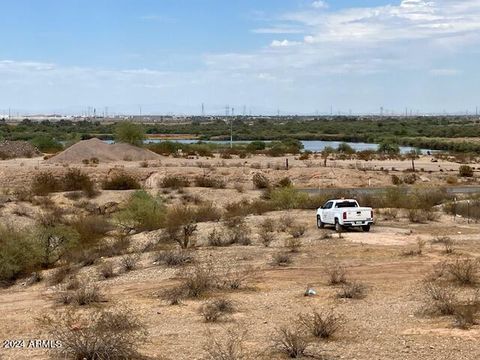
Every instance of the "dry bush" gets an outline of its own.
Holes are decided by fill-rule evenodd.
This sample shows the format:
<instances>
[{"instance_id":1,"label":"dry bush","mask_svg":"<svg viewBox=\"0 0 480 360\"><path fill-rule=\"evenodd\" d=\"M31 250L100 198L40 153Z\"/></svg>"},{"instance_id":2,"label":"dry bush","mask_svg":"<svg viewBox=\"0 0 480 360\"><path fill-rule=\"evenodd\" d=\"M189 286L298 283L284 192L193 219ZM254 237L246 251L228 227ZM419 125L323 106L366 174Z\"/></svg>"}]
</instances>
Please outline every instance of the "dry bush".
<instances>
[{"instance_id":1,"label":"dry bush","mask_svg":"<svg viewBox=\"0 0 480 360\"><path fill-rule=\"evenodd\" d=\"M235 307L232 301L227 299L217 299L209 301L202 305L200 309L200 313L204 318L206 322L216 322L224 319L227 314L231 314L235 311Z\"/></svg>"},{"instance_id":2,"label":"dry bush","mask_svg":"<svg viewBox=\"0 0 480 360\"><path fill-rule=\"evenodd\" d=\"M85 306L96 303L105 302L104 297L99 288L97 284L89 284L85 281L83 281L78 284L78 288L73 290L60 290L58 294L58 298L59 302L65 305L69 305L71 304L81 306Z\"/></svg>"},{"instance_id":3,"label":"dry bush","mask_svg":"<svg viewBox=\"0 0 480 360\"><path fill-rule=\"evenodd\" d=\"M425 299L425 305L427 312L435 314L444 315L450 315L454 314L456 305L458 302L455 292L453 288L442 285L437 284L433 282L427 282L424 287Z\"/></svg>"},{"instance_id":4,"label":"dry bush","mask_svg":"<svg viewBox=\"0 0 480 360\"><path fill-rule=\"evenodd\" d=\"M120 262L122 267L123 271L127 272L132 271L136 269L138 265L139 259L140 258L138 254L130 254L122 257Z\"/></svg>"},{"instance_id":5,"label":"dry bush","mask_svg":"<svg viewBox=\"0 0 480 360\"><path fill-rule=\"evenodd\" d=\"M197 225L195 222L195 211L191 208L187 206L175 206L170 208L167 214L165 223L166 231L170 239L178 243L182 249L186 249L195 245L194 235L197 229Z\"/></svg>"},{"instance_id":6,"label":"dry bush","mask_svg":"<svg viewBox=\"0 0 480 360\"><path fill-rule=\"evenodd\" d=\"M285 247L292 253L297 253L299 252L302 245L302 243L301 239L295 237L291 237L291 238L286 239L285 243Z\"/></svg>"},{"instance_id":7,"label":"dry bush","mask_svg":"<svg viewBox=\"0 0 480 360\"><path fill-rule=\"evenodd\" d=\"M474 297L468 301L464 304L460 304L456 306L454 314L454 326L464 330L469 330L472 326L480 324L477 318L477 314L480 310L480 301L478 297L479 295L478 290Z\"/></svg>"},{"instance_id":8,"label":"dry bush","mask_svg":"<svg viewBox=\"0 0 480 360\"><path fill-rule=\"evenodd\" d=\"M194 180L195 186L199 187L208 188L223 189L227 186L224 180L205 176L196 176Z\"/></svg>"},{"instance_id":9,"label":"dry bush","mask_svg":"<svg viewBox=\"0 0 480 360\"><path fill-rule=\"evenodd\" d=\"M170 250L158 252L155 256L154 262L158 264L164 264L168 266L175 267L183 266L193 262L194 261L194 257L192 253L184 250Z\"/></svg>"},{"instance_id":10,"label":"dry bush","mask_svg":"<svg viewBox=\"0 0 480 360\"><path fill-rule=\"evenodd\" d=\"M246 224L244 219L240 217L232 218L225 221L225 224L228 228L227 232L228 242L231 244L237 244L246 246L251 245L252 241L251 240L251 232L250 228Z\"/></svg>"},{"instance_id":11,"label":"dry bush","mask_svg":"<svg viewBox=\"0 0 480 360\"><path fill-rule=\"evenodd\" d=\"M282 232L287 232L290 228L294 226L295 222L294 218L290 215L283 215L280 219L278 223L279 225L279 230Z\"/></svg>"},{"instance_id":12,"label":"dry bush","mask_svg":"<svg viewBox=\"0 0 480 360\"><path fill-rule=\"evenodd\" d=\"M417 241L416 248L403 251L402 254L404 256L418 256L422 255L426 242L423 240L419 238Z\"/></svg>"},{"instance_id":13,"label":"dry bush","mask_svg":"<svg viewBox=\"0 0 480 360\"><path fill-rule=\"evenodd\" d=\"M79 237L79 246L87 246L89 247L95 245L110 231L114 228L106 218L99 216L94 216L90 216L78 217L70 223L70 226L78 233Z\"/></svg>"},{"instance_id":14,"label":"dry bush","mask_svg":"<svg viewBox=\"0 0 480 360\"><path fill-rule=\"evenodd\" d=\"M479 261L476 259L458 259L455 261L447 264L447 271L453 278L457 282L462 285L467 285L471 286L475 285L478 281Z\"/></svg>"},{"instance_id":15,"label":"dry bush","mask_svg":"<svg viewBox=\"0 0 480 360\"><path fill-rule=\"evenodd\" d=\"M263 229L261 229L258 235L259 235L261 242L265 247L269 247L270 245L273 241L275 237L275 234L272 232L267 231Z\"/></svg>"},{"instance_id":16,"label":"dry bush","mask_svg":"<svg viewBox=\"0 0 480 360\"><path fill-rule=\"evenodd\" d=\"M231 245L229 237L227 236L225 232L216 228L215 228L208 234L207 238L207 242L209 246L218 247L222 247L229 246Z\"/></svg>"},{"instance_id":17,"label":"dry bush","mask_svg":"<svg viewBox=\"0 0 480 360\"><path fill-rule=\"evenodd\" d=\"M88 175L84 173L79 169L69 169L62 179L62 186L64 191L81 191L88 197L94 197L97 193L95 189L95 185Z\"/></svg>"},{"instance_id":18,"label":"dry bush","mask_svg":"<svg viewBox=\"0 0 480 360\"><path fill-rule=\"evenodd\" d=\"M115 276L114 265L113 267L113 262L109 261L107 261L98 266L98 273L100 277L104 279L108 279L113 277Z\"/></svg>"},{"instance_id":19,"label":"dry bush","mask_svg":"<svg viewBox=\"0 0 480 360\"><path fill-rule=\"evenodd\" d=\"M261 173L257 173L253 175L252 180L253 184L256 189L269 189L270 187L270 183L269 179L263 174Z\"/></svg>"},{"instance_id":20,"label":"dry bush","mask_svg":"<svg viewBox=\"0 0 480 360\"><path fill-rule=\"evenodd\" d=\"M292 226L291 226L288 232L293 238L299 238L303 236L305 234L306 230L306 225L302 224L296 224Z\"/></svg>"},{"instance_id":21,"label":"dry bush","mask_svg":"<svg viewBox=\"0 0 480 360\"><path fill-rule=\"evenodd\" d=\"M447 236L442 236L444 237L437 237L430 242L433 244L443 244L444 246L444 250L446 254L451 254L454 252L454 248L455 242L454 240Z\"/></svg>"},{"instance_id":22,"label":"dry bush","mask_svg":"<svg viewBox=\"0 0 480 360\"><path fill-rule=\"evenodd\" d=\"M244 193L245 190L242 184L240 183L235 183L234 185L234 189L239 193Z\"/></svg>"},{"instance_id":23,"label":"dry bush","mask_svg":"<svg viewBox=\"0 0 480 360\"><path fill-rule=\"evenodd\" d=\"M473 168L467 165L461 165L459 169L459 176L462 177L473 177L474 173L474 172Z\"/></svg>"},{"instance_id":24,"label":"dry bush","mask_svg":"<svg viewBox=\"0 0 480 360\"><path fill-rule=\"evenodd\" d=\"M217 283L217 276L213 270L212 266L208 265L200 266L202 265L197 265L185 272L183 279L182 285L185 289L186 296L190 298L199 298L205 295L210 291L216 287Z\"/></svg>"},{"instance_id":25,"label":"dry bush","mask_svg":"<svg viewBox=\"0 0 480 360\"><path fill-rule=\"evenodd\" d=\"M287 266L291 264L292 262L292 258L290 254L282 252L280 252L273 255L273 264L279 266Z\"/></svg>"},{"instance_id":26,"label":"dry bush","mask_svg":"<svg viewBox=\"0 0 480 360\"><path fill-rule=\"evenodd\" d=\"M347 282L347 271L346 267L342 265L337 263L333 263L325 267L325 273L327 274L328 278L328 285L333 285L346 284Z\"/></svg>"},{"instance_id":27,"label":"dry bush","mask_svg":"<svg viewBox=\"0 0 480 360\"><path fill-rule=\"evenodd\" d=\"M308 339L300 329L292 329L285 327L281 327L283 328L278 329L274 338L274 348L278 351L285 354L291 358L300 358L304 356L309 343Z\"/></svg>"},{"instance_id":28,"label":"dry bush","mask_svg":"<svg viewBox=\"0 0 480 360\"><path fill-rule=\"evenodd\" d=\"M41 172L33 175L31 186L31 190L34 195L45 196L53 192L61 191L61 185L57 178L50 172Z\"/></svg>"},{"instance_id":29,"label":"dry bush","mask_svg":"<svg viewBox=\"0 0 480 360\"><path fill-rule=\"evenodd\" d=\"M210 202L208 202L198 206L195 210L195 221L198 222L214 222L219 221L222 217L222 211L217 207Z\"/></svg>"},{"instance_id":30,"label":"dry bush","mask_svg":"<svg viewBox=\"0 0 480 360\"><path fill-rule=\"evenodd\" d=\"M354 281L342 285L340 289L336 294L337 298L356 299L362 299L366 297L367 288L364 284Z\"/></svg>"},{"instance_id":31,"label":"dry bush","mask_svg":"<svg viewBox=\"0 0 480 360\"><path fill-rule=\"evenodd\" d=\"M231 266L222 272L222 276L218 276L218 286L230 290L236 290L247 287L247 284L254 280L257 275L256 271L253 267L249 267L244 269L240 269L237 267Z\"/></svg>"},{"instance_id":32,"label":"dry bush","mask_svg":"<svg viewBox=\"0 0 480 360\"><path fill-rule=\"evenodd\" d=\"M53 271L48 280L49 285L54 286L62 283L67 279L72 277L75 276L79 269L69 264L66 265L58 268L54 270Z\"/></svg>"},{"instance_id":33,"label":"dry bush","mask_svg":"<svg viewBox=\"0 0 480 360\"><path fill-rule=\"evenodd\" d=\"M182 301L187 297L187 293L185 287L181 286L175 286L175 287L165 290L160 294L160 297L164 300L168 302L168 304L173 306L182 304Z\"/></svg>"},{"instance_id":34,"label":"dry bush","mask_svg":"<svg viewBox=\"0 0 480 360\"><path fill-rule=\"evenodd\" d=\"M171 175L167 175L167 176L163 178L159 185L163 188L178 189L179 189L190 186L190 182L187 177L181 176Z\"/></svg>"},{"instance_id":35,"label":"dry bush","mask_svg":"<svg viewBox=\"0 0 480 360\"><path fill-rule=\"evenodd\" d=\"M103 359L114 360L137 359L141 357L136 350L147 341L147 332L145 327L138 317L129 309L124 308L107 310L99 308L90 312L70 311L44 316L37 320L41 328L49 334L53 340L58 341L62 346L56 349L56 355L67 359L105 360Z\"/></svg>"},{"instance_id":36,"label":"dry bush","mask_svg":"<svg viewBox=\"0 0 480 360\"><path fill-rule=\"evenodd\" d=\"M111 177L104 180L101 187L105 190L132 190L141 188L140 184L137 179L130 175L124 172L120 172L115 174Z\"/></svg>"},{"instance_id":37,"label":"dry bush","mask_svg":"<svg viewBox=\"0 0 480 360\"><path fill-rule=\"evenodd\" d=\"M314 311L309 314L303 314L299 315L299 321L305 328L305 329L315 337L325 339L330 338L342 328L344 320L343 316L339 316L332 311L320 312Z\"/></svg>"},{"instance_id":38,"label":"dry bush","mask_svg":"<svg viewBox=\"0 0 480 360\"><path fill-rule=\"evenodd\" d=\"M275 232L277 227L277 225L276 221L272 218L266 218L262 220L259 225L260 229L265 232Z\"/></svg>"},{"instance_id":39,"label":"dry bush","mask_svg":"<svg viewBox=\"0 0 480 360\"><path fill-rule=\"evenodd\" d=\"M252 358L246 349L244 344L246 335L246 331L239 328L231 328L226 331L225 336L221 339L210 332L207 333L208 340L204 348L207 353L205 359L208 360L247 360Z\"/></svg>"}]
</instances>

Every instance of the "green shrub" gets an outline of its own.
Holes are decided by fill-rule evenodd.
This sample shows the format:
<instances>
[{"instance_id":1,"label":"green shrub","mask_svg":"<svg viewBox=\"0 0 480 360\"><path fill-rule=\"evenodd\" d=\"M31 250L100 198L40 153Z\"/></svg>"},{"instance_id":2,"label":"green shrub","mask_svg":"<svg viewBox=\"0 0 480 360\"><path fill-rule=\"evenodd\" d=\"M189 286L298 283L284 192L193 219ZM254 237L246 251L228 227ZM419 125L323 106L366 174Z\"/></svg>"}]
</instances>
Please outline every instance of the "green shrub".
<instances>
[{"instance_id":1,"label":"green shrub","mask_svg":"<svg viewBox=\"0 0 480 360\"><path fill-rule=\"evenodd\" d=\"M63 150L63 145L59 142L49 135L37 135L29 142L33 145L38 148L41 152L48 153L56 153L62 150Z\"/></svg>"},{"instance_id":2,"label":"green shrub","mask_svg":"<svg viewBox=\"0 0 480 360\"><path fill-rule=\"evenodd\" d=\"M142 125L130 122L125 121L119 123L115 125L114 134L116 142L123 143L128 143L137 146L141 146L145 137L145 131Z\"/></svg>"},{"instance_id":3,"label":"green shrub","mask_svg":"<svg viewBox=\"0 0 480 360\"><path fill-rule=\"evenodd\" d=\"M195 242L193 237L197 229L195 217L196 215L195 210L187 206L174 206L168 210L165 221L165 225L167 233L170 239L177 242L183 250L194 245Z\"/></svg>"},{"instance_id":4,"label":"green shrub","mask_svg":"<svg viewBox=\"0 0 480 360\"><path fill-rule=\"evenodd\" d=\"M123 227L127 229L134 229L137 231L151 231L163 227L165 219L166 209L162 199L158 197L154 197L145 191L141 190L132 194L126 204L125 208L116 214L116 219L120 224Z\"/></svg>"},{"instance_id":5,"label":"green shrub","mask_svg":"<svg viewBox=\"0 0 480 360\"><path fill-rule=\"evenodd\" d=\"M227 186L226 185L225 181L221 179L216 179L211 177L203 176L198 176L194 178L195 186L199 187L210 188L223 189Z\"/></svg>"},{"instance_id":6,"label":"green shrub","mask_svg":"<svg viewBox=\"0 0 480 360\"><path fill-rule=\"evenodd\" d=\"M270 195L271 202L275 208L283 210L301 208L303 204L307 202L309 198L308 194L300 192L293 188L286 187L273 190Z\"/></svg>"},{"instance_id":7,"label":"green shrub","mask_svg":"<svg viewBox=\"0 0 480 360\"><path fill-rule=\"evenodd\" d=\"M107 179L103 182L102 187L105 190L127 190L140 189L141 187L138 181L132 176L124 172L120 172L112 176L111 178Z\"/></svg>"},{"instance_id":8,"label":"green shrub","mask_svg":"<svg viewBox=\"0 0 480 360\"><path fill-rule=\"evenodd\" d=\"M33 241L31 235L27 232L16 229L0 225L0 285L7 285L19 277L26 275L40 268L42 261L41 252L37 243Z\"/></svg>"}]
</instances>

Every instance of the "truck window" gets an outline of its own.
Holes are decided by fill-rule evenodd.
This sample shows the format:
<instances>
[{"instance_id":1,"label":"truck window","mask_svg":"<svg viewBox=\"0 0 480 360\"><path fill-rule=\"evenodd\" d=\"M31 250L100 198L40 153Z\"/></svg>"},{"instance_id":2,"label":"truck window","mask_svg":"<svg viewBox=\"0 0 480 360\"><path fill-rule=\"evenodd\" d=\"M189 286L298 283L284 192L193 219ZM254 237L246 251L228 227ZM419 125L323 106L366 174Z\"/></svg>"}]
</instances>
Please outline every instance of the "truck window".
<instances>
[{"instance_id":1,"label":"truck window","mask_svg":"<svg viewBox=\"0 0 480 360\"><path fill-rule=\"evenodd\" d=\"M358 207L358 204L354 201L341 201L336 203L336 208L343 208Z\"/></svg>"},{"instance_id":2,"label":"truck window","mask_svg":"<svg viewBox=\"0 0 480 360\"><path fill-rule=\"evenodd\" d=\"M323 209L328 209L332 208L333 202L329 201L331 202L327 202L323 207Z\"/></svg>"}]
</instances>

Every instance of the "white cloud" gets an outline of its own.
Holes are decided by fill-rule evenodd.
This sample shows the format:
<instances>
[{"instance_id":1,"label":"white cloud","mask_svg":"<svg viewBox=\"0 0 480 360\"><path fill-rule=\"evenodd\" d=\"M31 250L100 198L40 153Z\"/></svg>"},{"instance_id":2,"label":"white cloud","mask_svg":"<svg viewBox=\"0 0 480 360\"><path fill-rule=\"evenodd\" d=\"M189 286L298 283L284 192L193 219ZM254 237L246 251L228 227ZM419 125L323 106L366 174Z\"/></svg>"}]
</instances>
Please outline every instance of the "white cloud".
<instances>
[{"instance_id":1,"label":"white cloud","mask_svg":"<svg viewBox=\"0 0 480 360\"><path fill-rule=\"evenodd\" d=\"M294 46L299 44L299 42L291 41L284 39L286 40L273 40L271 44L269 45L272 47L285 47Z\"/></svg>"},{"instance_id":2,"label":"white cloud","mask_svg":"<svg viewBox=\"0 0 480 360\"><path fill-rule=\"evenodd\" d=\"M325 1L319 0L312 2L312 7L318 9L325 9L329 7L328 3Z\"/></svg>"},{"instance_id":3,"label":"white cloud","mask_svg":"<svg viewBox=\"0 0 480 360\"><path fill-rule=\"evenodd\" d=\"M457 69L440 68L438 69L432 69L428 72L432 75L435 76L455 76L460 74L461 72L461 71Z\"/></svg>"}]
</instances>

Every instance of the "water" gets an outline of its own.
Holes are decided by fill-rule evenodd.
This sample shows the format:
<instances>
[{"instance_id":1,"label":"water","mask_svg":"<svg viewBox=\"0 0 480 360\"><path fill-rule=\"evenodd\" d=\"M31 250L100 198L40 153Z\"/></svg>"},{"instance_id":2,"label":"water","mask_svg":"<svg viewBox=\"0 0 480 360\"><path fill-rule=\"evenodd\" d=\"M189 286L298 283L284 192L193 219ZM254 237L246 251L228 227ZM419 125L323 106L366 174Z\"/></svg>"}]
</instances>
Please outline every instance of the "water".
<instances>
[{"instance_id":1,"label":"water","mask_svg":"<svg viewBox=\"0 0 480 360\"><path fill-rule=\"evenodd\" d=\"M327 147L331 147L335 149L344 142L336 141L329 141L307 140L301 141L304 146L304 150L315 152L320 152ZM370 150L376 151L378 148L378 144L372 143L355 143L347 142L348 145L352 147L355 151ZM198 142L198 140L192 139L179 139L177 140L170 140L168 141L178 142L184 144L193 144ZM408 153L415 148L402 146L400 149L401 153ZM147 143L159 143L167 140L153 139L149 139L144 141ZM205 143L228 144L231 142L229 141L217 141L204 141ZM252 141L233 141L233 144L242 144L249 143ZM422 153L426 153L432 150L425 149L421 149Z\"/></svg>"}]
</instances>

